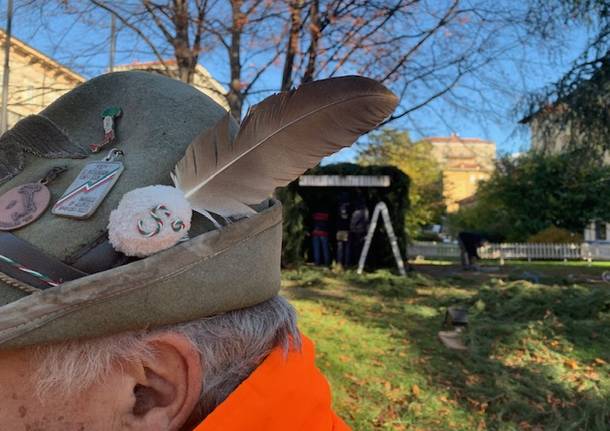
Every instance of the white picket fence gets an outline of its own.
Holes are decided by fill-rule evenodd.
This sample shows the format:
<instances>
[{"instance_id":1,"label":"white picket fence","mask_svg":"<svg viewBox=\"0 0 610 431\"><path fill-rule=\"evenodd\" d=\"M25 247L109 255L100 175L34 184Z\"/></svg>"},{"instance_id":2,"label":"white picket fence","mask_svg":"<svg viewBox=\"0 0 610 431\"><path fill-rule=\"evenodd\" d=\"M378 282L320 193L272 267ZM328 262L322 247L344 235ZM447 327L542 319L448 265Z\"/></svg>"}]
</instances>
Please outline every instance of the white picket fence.
<instances>
[{"instance_id":1,"label":"white picket fence","mask_svg":"<svg viewBox=\"0 0 610 431\"><path fill-rule=\"evenodd\" d=\"M610 260L610 245L578 244L519 243L518 243L491 243L479 249L479 255L484 259L491 259L546 260L579 260L583 259L604 260ZM439 259L446 258L459 259L460 251L458 244L454 243L426 242L416 241L406 247L409 258L415 258L419 256L430 259Z\"/></svg>"}]
</instances>

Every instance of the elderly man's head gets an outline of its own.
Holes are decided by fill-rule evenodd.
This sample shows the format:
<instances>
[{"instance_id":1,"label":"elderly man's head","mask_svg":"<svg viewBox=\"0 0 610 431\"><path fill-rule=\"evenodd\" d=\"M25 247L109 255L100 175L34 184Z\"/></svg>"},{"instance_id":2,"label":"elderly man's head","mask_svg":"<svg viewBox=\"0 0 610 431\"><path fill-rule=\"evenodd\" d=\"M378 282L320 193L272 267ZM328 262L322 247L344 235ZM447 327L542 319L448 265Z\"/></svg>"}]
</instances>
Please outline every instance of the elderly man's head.
<instances>
[{"instance_id":1,"label":"elderly man's head","mask_svg":"<svg viewBox=\"0 0 610 431\"><path fill-rule=\"evenodd\" d=\"M256 306L157 330L124 334L98 339L0 353L0 416L3 429L15 431L26 430L63 431L82 430L93 431L134 430L158 431L191 429L227 397L263 360L276 347L288 348L299 343L294 310L283 298L277 297Z\"/></svg>"}]
</instances>

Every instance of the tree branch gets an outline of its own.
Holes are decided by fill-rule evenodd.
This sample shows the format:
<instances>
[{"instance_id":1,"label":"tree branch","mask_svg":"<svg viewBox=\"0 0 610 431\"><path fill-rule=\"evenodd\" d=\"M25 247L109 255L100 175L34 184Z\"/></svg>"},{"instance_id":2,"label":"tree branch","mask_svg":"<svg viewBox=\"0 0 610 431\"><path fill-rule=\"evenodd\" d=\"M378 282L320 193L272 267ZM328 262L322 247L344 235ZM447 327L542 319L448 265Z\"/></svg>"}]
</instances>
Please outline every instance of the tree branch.
<instances>
[{"instance_id":1,"label":"tree branch","mask_svg":"<svg viewBox=\"0 0 610 431\"><path fill-rule=\"evenodd\" d=\"M139 36L139 38L143 41L149 46L151 50L165 70L167 75L171 75L171 70L168 66L160 52L152 41L137 27L131 24L128 20L115 10L100 1L96 0L90 0L90 2L100 8L105 10L113 15L125 26L130 29Z\"/></svg>"}]
</instances>

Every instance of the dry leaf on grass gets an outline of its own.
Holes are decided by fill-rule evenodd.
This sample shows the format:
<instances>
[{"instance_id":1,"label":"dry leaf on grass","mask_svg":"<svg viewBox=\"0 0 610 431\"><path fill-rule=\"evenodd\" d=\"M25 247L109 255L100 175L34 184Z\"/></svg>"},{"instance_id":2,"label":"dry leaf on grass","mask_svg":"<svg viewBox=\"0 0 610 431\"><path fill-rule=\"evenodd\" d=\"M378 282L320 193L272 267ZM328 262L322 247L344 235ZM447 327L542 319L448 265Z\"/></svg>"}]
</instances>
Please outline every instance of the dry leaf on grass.
<instances>
[{"instance_id":1,"label":"dry leaf on grass","mask_svg":"<svg viewBox=\"0 0 610 431\"><path fill-rule=\"evenodd\" d=\"M421 391L418 385L416 384L414 384L411 389L412 394L417 398L419 398Z\"/></svg>"},{"instance_id":2,"label":"dry leaf on grass","mask_svg":"<svg viewBox=\"0 0 610 431\"><path fill-rule=\"evenodd\" d=\"M571 369L576 369L578 368L578 364L575 360L571 359L568 359L564 361L564 366Z\"/></svg>"},{"instance_id":3,"label":"dry leaf on grass","mask_svg":"<svg viewBox=\"0 0 610 431\"><path fill-rule=\"evenodd\" d=\"M586 373L586 376L591 380L595 381L599 381L600 379L600 377L598 373L594 371L590 370L589 369Z\"/></svg>"}]
</instances>

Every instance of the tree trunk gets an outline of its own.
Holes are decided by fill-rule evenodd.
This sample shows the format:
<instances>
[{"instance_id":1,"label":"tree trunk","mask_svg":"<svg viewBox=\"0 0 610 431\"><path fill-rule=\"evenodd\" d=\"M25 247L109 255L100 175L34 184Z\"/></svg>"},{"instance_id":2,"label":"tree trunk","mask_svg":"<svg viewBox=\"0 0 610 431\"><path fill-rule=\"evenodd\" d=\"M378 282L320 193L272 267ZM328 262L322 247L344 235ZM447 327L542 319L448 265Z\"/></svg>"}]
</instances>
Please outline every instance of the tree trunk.
<instances>
[{"instance_id":1,"label":"tree trunk","mask_svg":"<svg viewBox=\"0 0 610 431\"><path fill-rule=\"evenodd\" d=\"M311 4L310 13L310 43L307 54L308 62L303 77L302 82L305 83L313 80L315 72L319 41L321 36L321 25L319 11L319 0L313 0Z\"/></svg>"},{"instance_id":2,"label":"tree trunk","mask_svg":"<svg viewBox=\"0 0 610 431\"><path fill-rule=\"evenodd\" d=\"M231 0L232 14L231 43L229 51L230 75L231 79L227 98L230 108L231 113L238 122L241 118L243 99L241 77L241 63L240 52L242 31L246 18L241 9L243 5L243 0Z\"/></svg>"},{"instance_id":3,"label":"tree trunk","mask_svg":"<svg viewBox=\"0 0 610 431\"><path fill-rule=\"evenodd\" d=\"M174 40L174 47L177 67L178 79L187 83L192 83L195 69L198 57L198 53L194 53L190 48L189 37L189 22L190 20L188 8L188 0L174 0L174 15L173 19L175 27L176 33Z\"/></svg>"},{"instance_id":4,"label":"tree trunk","mask_svg":"<svg viewBox=\"0 0 610 431\"><path fill-rule=\"evenodd\" d=\"M303 0L294 0L289 3L291 18L291 24L286 51L283 73L281 87L282 91L290 90L293 84L293 75L294 59L297 52L300 32L302 23L301 22L301 10L303 6Z\"/></svg>"}]
</instances>

